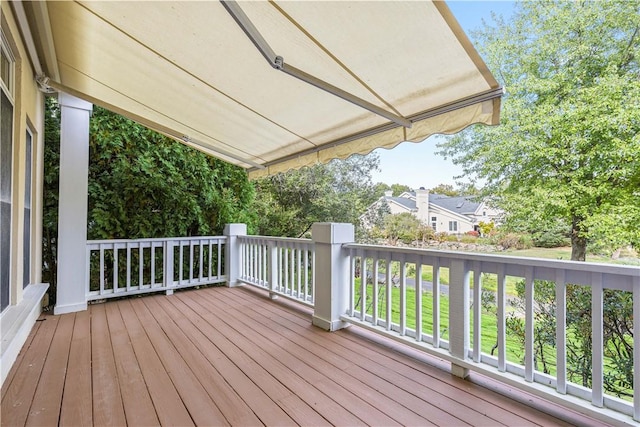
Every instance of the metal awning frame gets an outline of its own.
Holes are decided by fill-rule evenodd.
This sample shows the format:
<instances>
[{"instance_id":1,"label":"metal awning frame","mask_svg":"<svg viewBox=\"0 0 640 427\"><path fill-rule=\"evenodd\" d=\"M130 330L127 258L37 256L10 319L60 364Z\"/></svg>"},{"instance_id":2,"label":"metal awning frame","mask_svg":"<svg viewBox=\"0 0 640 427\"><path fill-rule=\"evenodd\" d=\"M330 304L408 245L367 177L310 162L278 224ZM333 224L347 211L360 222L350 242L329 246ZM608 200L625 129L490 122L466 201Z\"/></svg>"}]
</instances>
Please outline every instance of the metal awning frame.
<instances>
[{"instance_id":1,"label":"metal awning frame","mask_svg":"<svg viewBox=\"0 0 640 427\"><path fill-rule=\"evenodd\" d=\"M220 0L222 4L267 61L272 67L300 80L312 85L318 88L385 118L397 124L407 128L411 128L411 122L402 116L392 113L335 86L285 62L284 58L276 53L271 47L235 0Z\"/></svg>"}]
</instances>

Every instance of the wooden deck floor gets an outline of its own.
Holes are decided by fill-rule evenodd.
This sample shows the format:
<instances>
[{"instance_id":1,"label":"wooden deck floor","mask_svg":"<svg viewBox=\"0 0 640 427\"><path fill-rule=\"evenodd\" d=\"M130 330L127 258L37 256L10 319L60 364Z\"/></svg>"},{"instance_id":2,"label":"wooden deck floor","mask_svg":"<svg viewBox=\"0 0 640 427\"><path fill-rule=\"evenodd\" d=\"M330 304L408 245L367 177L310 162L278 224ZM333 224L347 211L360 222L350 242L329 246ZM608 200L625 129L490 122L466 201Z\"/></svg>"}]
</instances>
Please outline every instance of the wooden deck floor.
<instances>
[{"instance_id":1,"label":"wooden deck floor","mask_svg":"<svg viewBox=\"0 0 640 427\"><path fill-rule=\"evenodd\" d=\"M484 425L506 425L510 426L596 424L593 420L575 414L570 424L473 383L456 378L439 368L404 354L390 341L371 340L367 334L352 328L330 334L311 326L309 312L284 302L272 302L260 292L239 288L208 288L177 293L171 296L159 295L119 300L90 306L88 311L58 316L43 315L37 323L2 388L1 425L194 425Z\"/></svg>"}]
</instances>

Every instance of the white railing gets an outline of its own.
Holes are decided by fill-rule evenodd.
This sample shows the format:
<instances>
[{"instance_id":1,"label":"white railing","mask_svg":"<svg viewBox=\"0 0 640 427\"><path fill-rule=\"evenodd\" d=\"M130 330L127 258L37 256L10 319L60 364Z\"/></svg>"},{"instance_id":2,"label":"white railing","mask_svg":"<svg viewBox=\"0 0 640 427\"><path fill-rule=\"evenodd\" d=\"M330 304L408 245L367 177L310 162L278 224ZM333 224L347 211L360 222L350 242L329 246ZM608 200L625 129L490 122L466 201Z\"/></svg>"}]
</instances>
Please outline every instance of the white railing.
<instances>
[{"instance_id":1,"label":"white railing","mask_svg":"<svg viewBox=\"0 0 640 427\"><path fill-rule=\"evenodd\" d=\"M96 240L87 242L86 289L87 300L93 300L160 291L171 292L175 289L224 282L226 278L224 270L224 249L226 236L207 236L202 237L170 238L123 240Z\"/></svg>"},{"instance_id":2,"label":"white railing","mask_svg":"<svg viewBox=\"0 0 640 427\"><path fill-rule=\"evenodd\" d=\"M311 240L260 236L238 236L241 257L240 264L239 281L269 290L272 296L278 295L295 300L309 306L314 306L314 245Z\"/></svg>"},{"instance_id":3,"label":"white railing","mask_svg":"<svg viewBox=\"0 0 640 427\"><path fill-rule=\"evenodd\" d=\"M640 269L635 267L478 254L351 244L343 245L344 255L349 256L351 268L348 312L340 319L364 327L450 361L457 374L466 375L466 370L479 371L509 385L521 387L542 396L565 404L584 399L596 408L607 408L640 421L640 392L634 392L633 403L604 393L603 378L605 369L603 342L603 290L631 293L633 300L633 330L640 330ZM591 335L593 343L591 389L569 381L567 369L567 307L567 289L573 286L590 287L592 314ZM555 374L544 373L537 369L534 347L535 340L534 291L538 280L553 282L556 302L555 353ZM524 312L515 314L524 320L524 343L521 360L507 360L507 318L514 315L510 301L514 297L507 295L507 279L513 284L514 278L525 281ZM483 282L490 278L496 287L495 307L496 337L491 339L498 356L482 350L483 331L482 324L487 318L483 311ZM640 339L634 339L632 333L627 338L633 342L633 362L635 367L640 366ZM640 390L640 369L634 369L633 389ZM429 284L420 279L424 271L433 277ZM442 277L448 273L448 283L445 287ZM581 399L569 398L567 394ZM442 303L448 299L448 306Z\"/></svg>"},{"instance_id":4,"label":"white railing","mask_svg":"<svg viewBox=\"0 0 640 427\"><path fill-rule=\"evenodd\" d=\"M327 223L314 225L314 240L245 235L245 227L230 227L226 236L214 237L90 241L87 245L87 300L160 291L171 293L175 288L225 282L234 287L239 282L267 290L272 297L283 296L314 308L313 324L334 331L349 324L355 324L451 362L452 373L464 377L469 369L477 371L511 387L517 387L568 407L605 420L632 424L640 419L640 391L640 361L640 338L633 338L633 331L640 330L640 268L624 266L503 256L354 244L352 225ZM633 301L633 313L629 315L633 327L623 334L624 343L632 346L632 360L624 360L633 365L631 400L624 400L605 391L608 357L606 347L608 330L604 327L605 301L612 293L620 293ZM575 379L568 350L574 342L570 334L571 296L576 289L588 291L591 320L586 321L592 344L592 371L585 386ZM552 367L541 369L536 350L540 350L538 327L541 304L536 298L545 291L552 293L551 314L555 319L544 350L553 357ZM509 294L517 280L524 291L518 307L514 306L515 297ZM514 335L506 326L514 320L521 328L514 354Z\"/></svg>"}]
</instances>

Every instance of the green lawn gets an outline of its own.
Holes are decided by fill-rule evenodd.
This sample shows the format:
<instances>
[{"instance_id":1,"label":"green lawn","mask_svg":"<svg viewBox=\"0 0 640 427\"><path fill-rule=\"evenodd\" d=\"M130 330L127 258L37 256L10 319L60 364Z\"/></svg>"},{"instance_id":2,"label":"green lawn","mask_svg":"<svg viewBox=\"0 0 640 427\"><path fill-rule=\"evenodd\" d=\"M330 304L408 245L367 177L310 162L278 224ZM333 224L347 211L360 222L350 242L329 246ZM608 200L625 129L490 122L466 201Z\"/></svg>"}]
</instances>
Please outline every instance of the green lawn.
<instances>
[{"instance_id":1,"label":"green lawn","mask_svg":"<svg viewBox=\"0 0 640 427\"><path fill-rule=\"evenodd\" d=\"M490 355L492 348L497 342L497 317L488 313L482 313L481 337L482 351ZM422 293L422 334L433 335L433 294L430 290ZM408 329L415 329L416 317L415 288L406 288L406 324ZM441 294L440 301L440 337L448 341L449 307L449 298ZM522 363L523 349L516 339L507 336L507 360L516 363ZM393 287L391 296L392 322L396 324L400 323L400 288ZM378 318L386 318L386 303L383 285L379 293ZM367 285L367 292L366 313L373 315L372 300L373 285ZM357 296L355 300L359 300L360 290L360 280L356 278L356 288ZM470 309L471 329L471 340L473 340L473 317ZM497 349L493 353L497 358Z\"/></svg>"},{"instance_id":2,"label":"green lawn","mask_svg":"<svg viewBox=\"0 0 640 427\"><path fill-rule=\"evenodd\" d=\"M534 248L522 250L509 250L499 254L509 256L530 257L537 258L563 260L571 260L571 247L561 247L559 248ZM623 258L615 260L610 257L599 255L587 254L586 261L588 262L631 265L640 265L640 259L636 258Z\"/></svg>"}]
</instances>

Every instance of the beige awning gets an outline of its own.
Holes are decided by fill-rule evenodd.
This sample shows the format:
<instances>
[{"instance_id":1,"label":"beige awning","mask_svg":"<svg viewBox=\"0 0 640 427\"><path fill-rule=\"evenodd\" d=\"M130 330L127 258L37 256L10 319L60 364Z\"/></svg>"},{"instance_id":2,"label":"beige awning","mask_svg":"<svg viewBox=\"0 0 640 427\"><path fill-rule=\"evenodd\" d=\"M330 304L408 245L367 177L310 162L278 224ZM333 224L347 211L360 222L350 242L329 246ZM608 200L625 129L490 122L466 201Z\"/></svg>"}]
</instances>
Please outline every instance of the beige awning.
<instances>
[{"instance_id":1,"label":"beige awning","mask_svg":"<svg viewBox=\"0 0 640 427\"><path fill-rule=\"evenodd\" d=\"M222 159L249 169L254 177L370 151L380 147L390 148L404 141L421 141L434 133L455 133L473 123L498 124L501 89L443 2L417 1L248 1L222 3L218 1L83 1L63 1L35 4L27 8L40 20L33 18L38 49L51 86L113 110Z\"/></svg>"}]
</instances>

